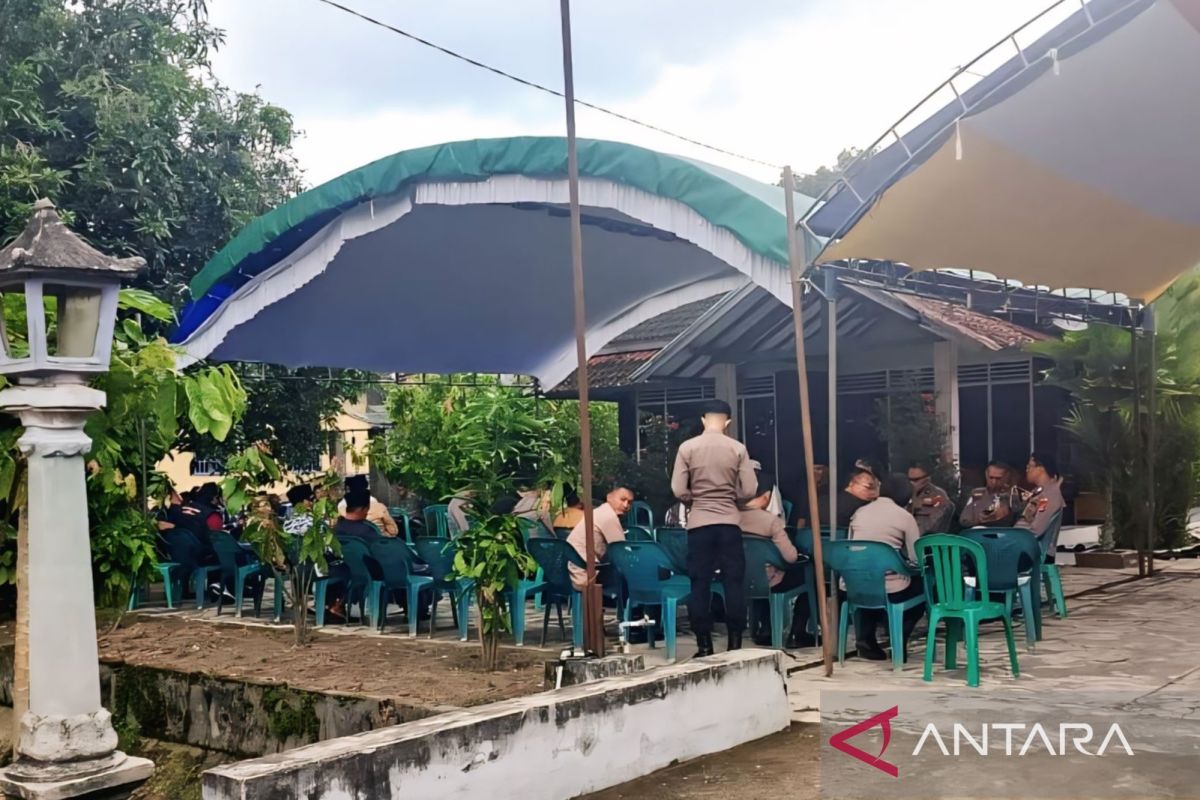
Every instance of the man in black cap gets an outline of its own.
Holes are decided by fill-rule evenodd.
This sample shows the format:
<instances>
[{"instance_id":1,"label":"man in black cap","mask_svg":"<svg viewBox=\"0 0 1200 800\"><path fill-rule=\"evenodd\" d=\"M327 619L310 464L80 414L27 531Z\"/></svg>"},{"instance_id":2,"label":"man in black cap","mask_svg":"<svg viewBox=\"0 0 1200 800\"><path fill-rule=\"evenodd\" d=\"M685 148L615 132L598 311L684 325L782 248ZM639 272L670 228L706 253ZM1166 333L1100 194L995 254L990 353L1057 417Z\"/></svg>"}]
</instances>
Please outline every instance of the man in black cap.
<instances>
[{"instance_id":1,"label":"man in black cap","mask_svg":"<svg viewBox=\"0 0 1200 800\"><path fill-rule=\"evenodd\" d=\"M399 534L399 527L384 504L369 493L368 479L366 475L353 475L345 478L344 484L347 497L352 493L361 492L369 494L369 508L366 518L371 523L385 536L394 537ZM345 515L346 509L346 503L344 498L339 504L338 508L339 514Z\"/></svg>"},{"instance_id":2,"label":"man in black cap","mask_svg":"<svg viewBox=\"0 0 1200 800\"><path fill-rule=\"evenodd\" d=\"M740 526L740 504L756 496L757 480L746 446L726 434L732 415L728 404L718 399L703 404L702 413L703 432L681 444L676 457L671 483L673 493L687 506L688 548L687 568L693 586L688 601L689 618L698 643L698 657L713 654L711 603L711 582L715 571L719 569L724 588L729 650L739 650L746 620L743 580L745 565Z\"/></svg>"}]
</instances>

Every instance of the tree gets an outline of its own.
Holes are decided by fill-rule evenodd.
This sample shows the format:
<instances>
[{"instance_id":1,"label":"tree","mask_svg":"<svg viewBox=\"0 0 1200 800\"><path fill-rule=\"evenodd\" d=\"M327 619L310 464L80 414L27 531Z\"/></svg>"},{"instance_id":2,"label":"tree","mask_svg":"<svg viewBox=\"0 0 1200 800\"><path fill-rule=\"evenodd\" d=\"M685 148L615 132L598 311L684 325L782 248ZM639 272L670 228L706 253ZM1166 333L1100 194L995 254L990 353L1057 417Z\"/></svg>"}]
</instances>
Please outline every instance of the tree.
<instances>
[{"instance_id":1,"label":"tree","mask_svg":"<svg viewBox=\"0 0 1200 800\"><path fill-rule=\"evenodd\" d=\"M49 197L73 216L72 225L102 251L143 256L148 263L137 283L178 307L186 298L186 283L218 247L246 223L300 190L301 176L290 149L295 133L291 115L256 95L231 92L213 79L208 55L221 44L222 34L206 20L206 0L0 0L0 173L0 241L21 229L36 198Z\"/></svg>"},{"instance_id":2,"label":"tree","mask_svg":"<svg viewBox=\"0 0 1200 800\"><path fill-rule=\"evenodd\" d=\"M913 462L929 464L934 484L946 490L952 499L958 498L959 486L957 466L949 456L949 430L944 417L936 412L934 393L921 391L914 380L898 391L876 401L872 423L880 440L887 444L888 468L893 471L903 471Z\"/></svg>"},{"instance_id":3,"label":"tree","mask_svg":"<svg viewBox=\"0 0 1200 800\"><path fill-rule=\"evenodd\" d=\"M822 166L813 172L794 175L794 187L796 191L813 198L817 198L843 175L846 169L863 151L858 148L846 148L839 152L835 166ZM782 177L778 184L782 185Z\"/></svg>"}]
</instances>

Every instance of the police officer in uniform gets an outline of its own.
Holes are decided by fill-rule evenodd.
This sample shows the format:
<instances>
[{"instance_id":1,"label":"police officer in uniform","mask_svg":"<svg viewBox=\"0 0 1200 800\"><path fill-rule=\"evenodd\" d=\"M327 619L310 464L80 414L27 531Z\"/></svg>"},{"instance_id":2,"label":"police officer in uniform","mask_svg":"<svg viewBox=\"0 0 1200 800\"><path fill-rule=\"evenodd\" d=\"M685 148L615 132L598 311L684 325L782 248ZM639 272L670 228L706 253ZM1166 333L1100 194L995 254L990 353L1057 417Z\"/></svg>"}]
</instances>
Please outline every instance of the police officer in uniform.
<instances>
[{"instance_id":1,"label":"police officer in uniform","mask_svg":"<svg viewBox=\"0 0 1200 800\"><path fill-rule=\"evenodd\" d=\"M979 526L996 527L1012 527L1018 518L1018 512L1022 507L1019 496L1014 497L1014 493L1011 479L1012 469L1000 461L992 461L987 465L985 473L986 486L973 489L960 516L960 522L963 528L970 528Z\"/></svg>"},{"instance_id":2,"label":"police officer in uniform","mask_svg":"<svg viewBox=\"0 0 1200 800\"><path fill-rule=\"evenodd\" d=\"M922 462L915 462L908 467L907 476L912 489L912 497L907 507L910 513L915 517L920 531L922 535L932 532L948 532L954 507L947 493L932 483L931 471L928 465Z\"/></svg>"},{"instance_id":3,"label":"police officer in uniform","mask_svg":"<svg viewBox=\"0 0 1200 800\"><path fill-rule=\"evenodd\" d=\"M1040 539L1047 531L1053 517L1064 509L1065 504L1061 491L1059 474L1056 462L1053 457L1045 453L1036 452L1031 455L1026 467L1026 480L1036 488L1027 496L1017 527L1028 529ZM1047 553L1047 561L1053 561L1053 553Z\"/></svg>"}]
</instances>

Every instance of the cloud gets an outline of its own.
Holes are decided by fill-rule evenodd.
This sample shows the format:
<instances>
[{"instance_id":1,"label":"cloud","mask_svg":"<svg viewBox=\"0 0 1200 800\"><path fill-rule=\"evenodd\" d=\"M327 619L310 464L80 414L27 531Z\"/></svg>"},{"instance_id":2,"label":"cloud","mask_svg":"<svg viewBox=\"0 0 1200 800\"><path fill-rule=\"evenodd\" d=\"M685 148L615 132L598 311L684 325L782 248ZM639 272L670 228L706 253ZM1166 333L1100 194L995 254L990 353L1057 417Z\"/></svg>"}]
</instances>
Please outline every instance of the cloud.
<instances>
[{"instance_id":1,"label":"cloud","mask_svg":"<svg viewBox=\"0 0 1200 800\"><path fill-rule=\"evenodd\" d=\"M730 150L805 171L833 161L842 147L866 145L951 72L1040 10L1046 0L914 0L904 3L846 0L793 4L790 18L774 13L748 15L731 4L698 3L672 27L658 11L652 30L623 2L576 3L578 21L600 5L609 9L596 25L576 24L580 39L576 86L580 97L599 101L627 114ZM287 71L289 85L310 85L316 98L346 82L338 99L292 105L272 92L272 82L261 80L266 97L293 110L306 137L297 150L313 184L398 150L450 140L526 134L561 134L564 129L562 101L430 53L420 73L405 74L403 65L418 57L404 40L388 34L389 52L370 56L396 62L388 80L413 92L364 88L378 83L329 70L311 40L305 57L293 52L269 74ZM536 26L518 13L500 22L496 11L442 21L446 34L480 42L478 55L507 65L531 58L522 45L541 47L539 76L556 87L560 82L557 30L547 33L545 16L557 26L556 3L515 2L515 9L541 9ZM579 136L621 140L718 164L766 181L776 181L779 170L738 160L581 108L577 111ZM355 64L359 54L345 37L365 40L375 34L360 21L347 30L328 30L327 45ZM218 73L242 87L251 76L228 60ZM249 48L246 30L231 30L227 51ZM628 36L592 36L592 30L612 30L623 19ZM268 42L254 58L264 58L273 51ZM630 65L658 65L630 74ZM461 10L462 2L447 1L444 7ZM373 5L363 0L346 0L355 6ZM280 0L255 0L267 8ZM730 23L725 36L717 22ZM693 31L697 40L679 42ZM678 12L682 4L665 2Z\"/></svg>"}]
</instances>

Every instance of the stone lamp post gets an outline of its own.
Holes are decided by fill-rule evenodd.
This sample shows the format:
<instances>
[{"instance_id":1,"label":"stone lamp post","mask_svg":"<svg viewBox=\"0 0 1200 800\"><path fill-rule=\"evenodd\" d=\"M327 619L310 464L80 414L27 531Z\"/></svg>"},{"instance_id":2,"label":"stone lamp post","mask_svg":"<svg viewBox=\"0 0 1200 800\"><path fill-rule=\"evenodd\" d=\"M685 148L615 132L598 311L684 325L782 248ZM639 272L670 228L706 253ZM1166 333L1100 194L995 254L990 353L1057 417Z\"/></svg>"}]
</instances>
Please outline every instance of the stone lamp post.
<instances>
[{"instance_id":1,"label":"stone lamp post","mask_svg":"<svg viewBox=\"0 0 1200 800\"><path fill-rule=\"evenodd\" d=\"M0 296L4 312L0 332L0 372L9 378L10 387L0 391L0 408L19 417L26 430L18 443L28 462L27 533L18 581L17 673L27 675L27 703L20 713L16 761L0 772L0 790L8 795L46 800L110 791L146 780L154 768L149 761L120 753L109 713L101 704L85 479L83 457L92 445L83 428L88 415L105 404L105 394L86 385L89 375L108 371L120 281L145 265L141 258L117 259L103 255L67 229L48 200L40 200L26 229L0 253Z\"/></svg>"}]
</instances>

